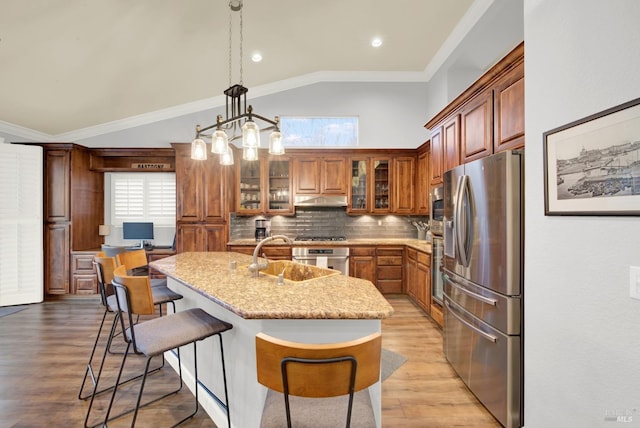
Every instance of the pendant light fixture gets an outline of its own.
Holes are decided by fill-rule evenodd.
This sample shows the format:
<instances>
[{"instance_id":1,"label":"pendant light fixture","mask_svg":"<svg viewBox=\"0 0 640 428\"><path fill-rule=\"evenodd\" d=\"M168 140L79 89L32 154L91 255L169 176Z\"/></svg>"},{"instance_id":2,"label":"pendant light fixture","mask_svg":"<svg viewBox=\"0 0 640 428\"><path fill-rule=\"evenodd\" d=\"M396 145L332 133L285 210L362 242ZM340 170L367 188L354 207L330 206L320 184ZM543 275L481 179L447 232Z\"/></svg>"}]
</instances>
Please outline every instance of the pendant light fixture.
<instances>
[{"instance_id":1,"label":"pendant light fixture","mask_svg":"<svg viewBox=\"0 0 640 428\"><path fill-rule=\"evenodd\" d=\"M272 130L269 140L269 153L276 155L284 154L282 135L279 129L279 118L270 119L254 113L251 105L247 105L246 98L247 88L243 86L242 76L243 72L243 19L242 14L243 0L230 0L229 6L229 88L224 91L226 99L226 116L218 115L215 124L202 128L197 124L196 129L196 136L192 143L191 158L198 160L206 160L207 147L203 137L210 137L212 141L211 151L220 155L220 163L224 165L233 165L233 151L229 142L242 138L243 159L249 161L257 160L260 146L260 132ZM239 12L240 84L231 85L232 40L233 36L233 16L235 12ZM256 119L267 123L267 127L262 129L257 125ZM215 129L212 134L206 134L206 132Z\"/></svg>"}]
</instances>

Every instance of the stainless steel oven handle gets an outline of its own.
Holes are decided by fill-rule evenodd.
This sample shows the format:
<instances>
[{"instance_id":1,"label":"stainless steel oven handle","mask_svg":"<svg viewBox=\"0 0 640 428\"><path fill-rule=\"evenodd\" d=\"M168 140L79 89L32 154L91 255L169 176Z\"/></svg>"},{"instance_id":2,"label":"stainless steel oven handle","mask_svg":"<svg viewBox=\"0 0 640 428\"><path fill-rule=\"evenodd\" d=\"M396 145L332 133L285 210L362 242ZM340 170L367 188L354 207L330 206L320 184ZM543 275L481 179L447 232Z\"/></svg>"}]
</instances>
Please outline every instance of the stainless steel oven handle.
<instances>
[{"instance_id":1,"label":"stainless steel oven handle","mask_svg":"<svg viewBox=\"0 0 640 428\"><path fill-rule=\"evenodd\" d=\"M475 299L483 302L493 306L497 306L497 300L489 298L473 292L457 285L445 274L443 276L445 280L449 283L455 288L461 292Z\"/></svg>"},{"instance_id":2,"label":"stainless steel oven handle","mask_svg":"<svg viewBox=\"0 0 640 428\"><path fill-rule=\"evenodd\" d=\"M445 301L445 304L449 310L450 314L454 316L456 319L475 332L491 342L496 343L498 338L479 329L470 323L460 317L451 306L448 301Z\"/></svg>"}]
</instances>

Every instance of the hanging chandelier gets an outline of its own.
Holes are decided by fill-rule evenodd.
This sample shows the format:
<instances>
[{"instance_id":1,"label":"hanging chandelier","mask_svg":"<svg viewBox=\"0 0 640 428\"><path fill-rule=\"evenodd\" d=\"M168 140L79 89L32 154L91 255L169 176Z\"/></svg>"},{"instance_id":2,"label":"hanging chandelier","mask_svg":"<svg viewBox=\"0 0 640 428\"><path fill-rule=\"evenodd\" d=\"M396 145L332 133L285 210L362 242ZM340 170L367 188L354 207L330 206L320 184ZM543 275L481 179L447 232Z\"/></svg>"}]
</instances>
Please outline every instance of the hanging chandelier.
<instances>
[{"instance_id":1,"label":"hanging chandelier","mask_svg":"<svg viewBox=\"0 0 640 428\"><path fill-rule=\"evenodd\" d=\"M281 133L279 129L279 119L276 115L273 120L254 113L251 105L247 105L246 96L248 89L243 86L243 19L242 14L243 0L230 0L229 6L229 88L224 91L226 102L226 116L218 115L215 124L202 128L197 124L195 138L191 144L191 158L197 160L207 160L207 145L203 138L212 138L211 152L220 155L220 165L233 165L234 161L230 142L242 138L243 159L249 161L257 160L260 146L260 132L272 130L269 139L269 154L284 155L284 147ZM240 49L239 84L231 85L232 66L233 12L239 12L239 45ZM269 125L261 130L257 123L256 118ZM206 131L216 130L210 134L206 134Z\"/></svg>"}]
</instances>

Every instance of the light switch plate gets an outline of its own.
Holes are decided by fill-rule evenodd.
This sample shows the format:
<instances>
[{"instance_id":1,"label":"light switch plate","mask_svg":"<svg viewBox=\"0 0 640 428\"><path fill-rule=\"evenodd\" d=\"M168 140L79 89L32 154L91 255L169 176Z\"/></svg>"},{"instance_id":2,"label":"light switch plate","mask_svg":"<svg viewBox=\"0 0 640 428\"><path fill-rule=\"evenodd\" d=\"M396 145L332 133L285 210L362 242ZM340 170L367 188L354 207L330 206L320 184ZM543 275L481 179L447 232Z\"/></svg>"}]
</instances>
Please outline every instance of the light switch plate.
<instances>
[{"instance_id":1,"label":"light switch plate","mask_svg":"<svg viewBox=\"0 0 640 428\"><path fill-rule=\"evenodd\" d=\"M629 271L630 296L632 298L640 300L640 267L630 266Z\"/></svg>"}]
</instances>

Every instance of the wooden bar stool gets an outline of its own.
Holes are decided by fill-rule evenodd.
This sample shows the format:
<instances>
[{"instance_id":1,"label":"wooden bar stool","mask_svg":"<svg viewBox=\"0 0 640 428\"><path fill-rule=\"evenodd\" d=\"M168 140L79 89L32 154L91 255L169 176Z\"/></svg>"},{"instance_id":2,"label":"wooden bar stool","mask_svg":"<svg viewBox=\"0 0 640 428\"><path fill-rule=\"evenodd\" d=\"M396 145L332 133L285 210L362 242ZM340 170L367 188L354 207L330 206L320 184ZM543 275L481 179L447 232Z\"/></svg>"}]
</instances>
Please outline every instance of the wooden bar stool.
<instances>
[{"instance_id":1,"label":"wooden bar stool","mask_svg":"<svg viewBox=\"0 0 640 428\"><path fill-rule=\"evenodd\" d=\"M194 416L198 410L197 342L217 334L219 340L225 398L224 405L226 409L229 428L231 427L223 346L221 333L231 329L232 325L216 318L199 308L194 308L135 324L133 320L133 315L146 315L154 313L154 306L152 292L148 277L127 276L125 267L119 267L115 270L113 284L116 292L118 307L121 312L120 321L128 349L132 346L144 355L147 359L135 408L112 418L116 418L133 411L132 428L135 424L139 408L178 392L183 386L180 353L180 347L192 343L194 348L195 408L193 412L179 421L175 426L179 425ZM177 349L180 383L177 389L141 405L141 401L151 359L173 349ZM105 427L110 418L110 414L127 357L129 352L125 352L104 421Z\"/></svg>"},{"instance_id":2,"label":"wooden bar stool","mask_svg":"<svg viewBox=\"0 0 640 428\"><path fill-rule=\"evenodd\" d=\"M258 382L269 388L263 411L261 426L267 428L284 427L309 428L349 426L372 428L376 426L371 400L367 388L380 379L381 333L375 333L362 338L346 342L327 344L306 344L277 339L260 332L256 337L256 357Z\"/></svg>"}]
</instances>

